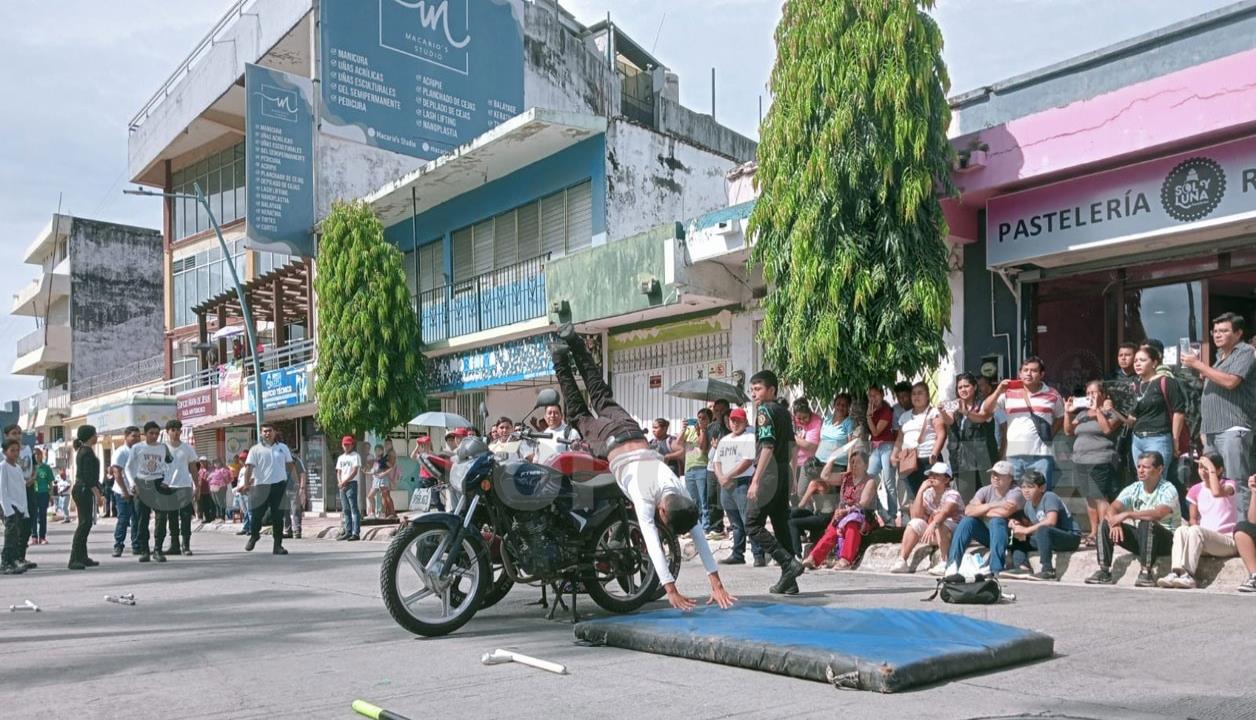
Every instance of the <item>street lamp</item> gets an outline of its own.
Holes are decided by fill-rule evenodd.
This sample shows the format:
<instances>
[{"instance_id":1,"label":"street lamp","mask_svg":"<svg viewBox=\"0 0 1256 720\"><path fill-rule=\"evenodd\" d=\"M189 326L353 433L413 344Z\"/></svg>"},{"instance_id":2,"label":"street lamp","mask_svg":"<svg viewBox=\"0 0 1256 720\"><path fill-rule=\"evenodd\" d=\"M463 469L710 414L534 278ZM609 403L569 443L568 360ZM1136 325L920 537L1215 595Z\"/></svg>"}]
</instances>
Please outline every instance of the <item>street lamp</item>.
<instances>
[{"instance_id":1,"label":"street lamp","mask_svg":"<svg viewBox=\"0 0 1256 720\"><path fill-rule=\"evenodd\" d=\"M195 194L161 192L138 188L131 190L123 190L124 194L179 199L193 199L204 208L221 248L225 262L230 272L241 308L253 369L253 391L255 410L255 422L256 438L260 443L264 414L261 389L261 375L256 336L250 308L235 265L233 256L226 244L215 216L198 183L194 183Z\"/></svg>"}]
</instances>

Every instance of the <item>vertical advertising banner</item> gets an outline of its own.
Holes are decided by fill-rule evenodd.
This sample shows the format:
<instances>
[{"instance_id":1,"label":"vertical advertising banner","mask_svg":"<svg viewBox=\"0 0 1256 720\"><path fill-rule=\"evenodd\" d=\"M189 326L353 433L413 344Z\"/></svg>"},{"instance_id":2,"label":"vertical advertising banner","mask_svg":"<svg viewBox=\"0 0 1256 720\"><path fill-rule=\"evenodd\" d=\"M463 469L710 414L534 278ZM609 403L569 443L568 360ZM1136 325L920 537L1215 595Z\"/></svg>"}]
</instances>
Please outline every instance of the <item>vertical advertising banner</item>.
<instances>
[{"instance_id":1,"label":"vertical advertising banner","mask_svg":"<svg viewBox=\"0 0 1256 720\"><path fill-rule=\"evenodd\" d=\"M523 9L520 0L323 0L321 4L322 83L321 132L426 160L437 158L523 111Z\"/></svg>"},{"instance_id":2,"label":"vertical advertising banner","mask_svg":"<svg viewBox=\"0 0 1256 720\"><path fill-rule=\"evenodd\" d=\"M246 175L247 207L246 218L247 246L252 249L309 257L314 255L313 230L315 219L313 176L313 135L312 84L310 79L248 63L245 74L246 104Z\"/></svg>"}]
</instances>

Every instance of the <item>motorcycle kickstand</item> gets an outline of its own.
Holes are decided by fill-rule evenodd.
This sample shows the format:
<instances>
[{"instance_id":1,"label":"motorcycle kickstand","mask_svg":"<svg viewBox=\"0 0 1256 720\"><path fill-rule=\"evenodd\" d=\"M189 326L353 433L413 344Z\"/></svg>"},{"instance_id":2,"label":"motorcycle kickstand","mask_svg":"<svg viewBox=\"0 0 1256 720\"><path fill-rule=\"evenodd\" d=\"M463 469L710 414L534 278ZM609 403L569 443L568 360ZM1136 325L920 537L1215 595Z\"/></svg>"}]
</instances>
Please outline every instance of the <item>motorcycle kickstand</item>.
<instances>
[{"instance_id":1,"label":"motorcycle kickstand","mask_svg":"<svg viewBox=\"0 0 1256 720\"><path fill-rule=\"evenodd\" d=\"M545 620L553 621L560 606L564 611L568 608L563 600L561 590L557 583L552 583L555 593L555 601L549 605L549 610L545 616Z\"/></svg>"},{"instance_id":2,"label":"motorcycle kickstand","mask_svg":"<svg viewBox=\"0 0 1256 720\"><path fill-rule=\"evenodd\" d=\"M538 606L544 609L549 607L547 599L547 586L542 583L542 597L539 601L527 603L527 606Z\"/></svg>"},{"instance_id":3,"label":"motorcycle kickstand","mask_svg":"<svg viewBox=\"0 0 1256 720\"><path fill-rule=\"evenodd\" d=\"M579 615L577 611L577 597L578 583L574 579L571 583L571 624L577 624L579 621Z\"/></svg>"}]
</instances>

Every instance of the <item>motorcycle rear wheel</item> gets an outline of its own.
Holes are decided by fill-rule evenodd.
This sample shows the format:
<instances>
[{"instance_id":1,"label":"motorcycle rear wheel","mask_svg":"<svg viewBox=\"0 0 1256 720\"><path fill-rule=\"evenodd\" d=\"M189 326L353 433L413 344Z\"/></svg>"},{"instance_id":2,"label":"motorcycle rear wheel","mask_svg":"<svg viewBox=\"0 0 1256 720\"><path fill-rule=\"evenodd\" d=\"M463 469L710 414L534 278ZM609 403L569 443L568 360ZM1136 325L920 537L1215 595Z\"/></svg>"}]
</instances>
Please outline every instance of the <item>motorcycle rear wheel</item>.
<instances>
[{"instance_id":1,"label":"motorcycle rear wheel","mask_svg":"<svg viewBox=\"0 0 1256 720\"><path fill-rule=\"evenodd\" d=\"M456 569L445 582L429 573L427 568L436 550L449 540L452 531L445 523L419 521L408 524L397 532L385 553L380 574L381 592L385 605L393 619L406 630L418 635L433 637L449 634L468 622L481 607L484 595L492 581L488 550L478 533L463 534L461 552Z\"/></svg>"},{"instance_id":2,"label":"motorcycle rear wheel","mask_svg":"<svg viewBox=\"0 0 1256 720\"><path fill-rule=\"evenodd\" d=\"M593 531L594 545L594 559L590 566L582 571L581 579L585 591L598 606L608 611L621 614L633 612L655 598L659 587L658 575L650 563L643 535L635 517L630 515L625 519L617 514L612 514ZM665 551L678 559L680 551L674 537L664 532Z\"/></svg>"}]
</instances>

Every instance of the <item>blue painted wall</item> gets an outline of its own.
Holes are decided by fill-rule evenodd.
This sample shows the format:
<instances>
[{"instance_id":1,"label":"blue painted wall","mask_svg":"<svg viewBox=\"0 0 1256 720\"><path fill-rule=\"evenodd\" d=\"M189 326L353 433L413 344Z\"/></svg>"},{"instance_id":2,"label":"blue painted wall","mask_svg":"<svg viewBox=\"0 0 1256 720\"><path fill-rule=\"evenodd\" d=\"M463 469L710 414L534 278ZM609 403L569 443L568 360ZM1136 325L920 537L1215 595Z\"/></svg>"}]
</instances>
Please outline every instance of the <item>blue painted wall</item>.
<instances>
[{"instance_id":1,"label":"blue painted wall","mask_svg":"<svg viewBox=\"0 0 1256 720\"><path fill-rule=\"evenodd\" d=\"M523 205L588 179L592 179L592 229L595 237L606 232L606 164L605 135L599 135L520 169L506 176L458 196L417 216L417 236L420 246L437 239L444 243L444 271L447 277L452 276L452 233L498 214ZM385 238L405 253L413 250L411 221L407 220L387 228Z\"/></svg>"}]
</instances>

